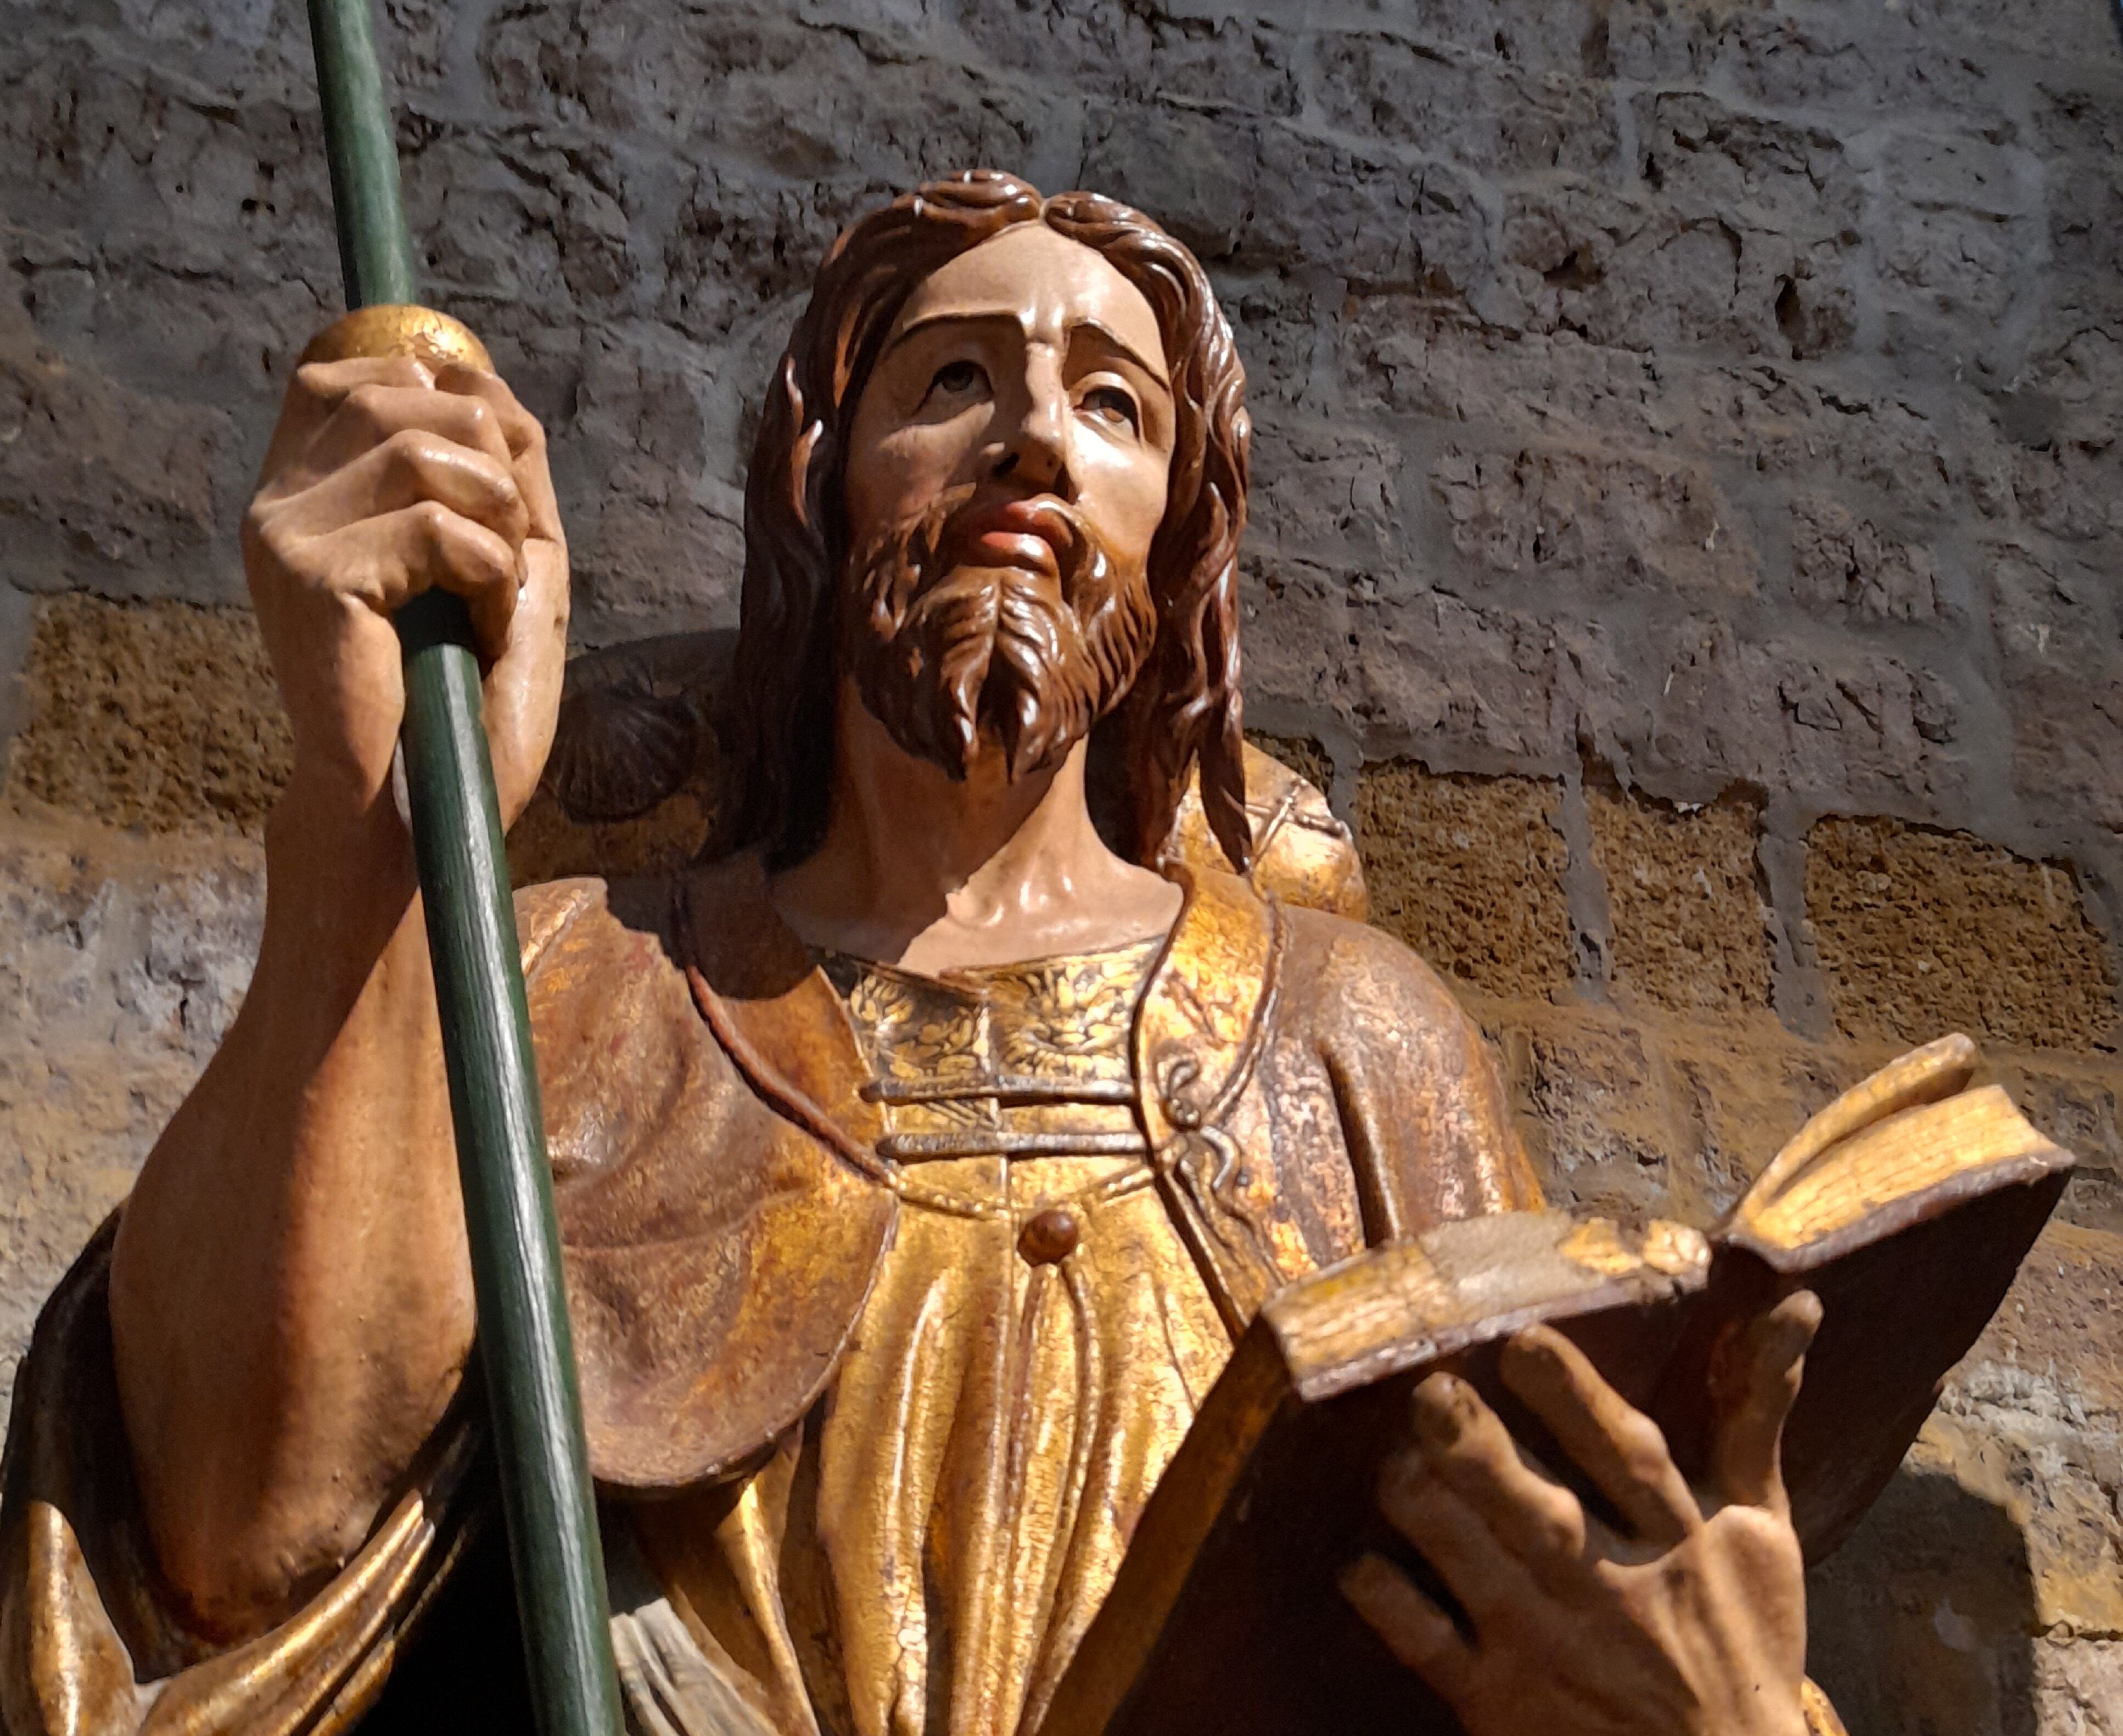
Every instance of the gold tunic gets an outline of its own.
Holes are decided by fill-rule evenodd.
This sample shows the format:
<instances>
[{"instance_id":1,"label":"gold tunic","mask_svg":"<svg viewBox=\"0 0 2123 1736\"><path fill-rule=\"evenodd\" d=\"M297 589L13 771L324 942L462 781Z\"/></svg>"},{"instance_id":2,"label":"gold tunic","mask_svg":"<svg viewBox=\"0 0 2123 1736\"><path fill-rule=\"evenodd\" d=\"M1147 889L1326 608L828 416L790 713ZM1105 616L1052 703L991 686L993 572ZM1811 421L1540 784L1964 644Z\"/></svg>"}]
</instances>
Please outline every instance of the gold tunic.
<instances>
[{"instance_id":1,"label":"gold tunic","mask_svg":"<svg viewBox=\"0 0 2123 1736\"><path fill-rule=\"evenodd\" d=\"M784 1730L815 1730L806 1703L824 1709L829 1727L867 1736L1003 1735L1033 1723L1115 1574L1135 1518L1230 1351L1229 1335L1156 1191L1146 1141L1136 1122L1129 1041L1136 1006L1162 943L1150 941L1112 952L928 978L851 960L828 960L869 1066L865 1091L885 1110L879 1152L901 1166L899 1226L823 1413L791 1450L796 1459L741 1504L747 1523L721 1532L738 1555L816 1553L828 1644L802 1644L811 1623L792 1621L796 1680L743 1676L747 1696ZM732 1561L694 1504L640 1512L635 1535L696 1643L726 1668L771 1650L746 1600L729 1595L752 1565ZM781 1483L816 1490L792 1539Z\"/></svg>"}]
</instances>

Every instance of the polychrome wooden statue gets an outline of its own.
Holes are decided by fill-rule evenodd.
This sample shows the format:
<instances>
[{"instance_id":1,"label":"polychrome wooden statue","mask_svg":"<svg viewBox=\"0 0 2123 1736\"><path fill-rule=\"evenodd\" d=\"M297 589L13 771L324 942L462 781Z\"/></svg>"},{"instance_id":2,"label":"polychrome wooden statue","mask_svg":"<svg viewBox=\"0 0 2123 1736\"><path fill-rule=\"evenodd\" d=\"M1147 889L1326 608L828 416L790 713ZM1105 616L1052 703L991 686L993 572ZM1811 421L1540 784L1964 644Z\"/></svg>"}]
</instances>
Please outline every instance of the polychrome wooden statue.
<instances>
[{"instance_id":1,"label":"polychrome wooden statue","mask_svg":"<svg viewBox=\"0 0 2123 1736\"><path fill-rule=\"evenodd\" d=\"M1353 861L1319 798L1242 743L1236 557L1246 507L1248 425L1233 338L1197 262L1151 220L1108 200L981 172L928 185L855 223L833 247L768 389L748 480L743 620L727 726L738 771L725 850L676 876L537 886L517 904L628 1716L641 1732L997 1736L1037 1730L1128 1552L1140 1515L1251 1320L1283 1288L1371 1247L1541 1203L1483 1039L1432 972L1360 915ZM538 425L471 353L315 362L297 373L243 532L249 582L295 732L295 772L270 826L265 937L242 1014L110 1223L52 1299L16 1390L0 1564L0 1720L8 1734L370 1729L509 1727L518 1668L490 1556L473 1311L428 956L392 762L402 702L391 609L433 585L467 599L486 655L485 716L505 818L528 801L553 737L565 648L569 561ZM1513 1340L1502 1377L1604 1496L1605 1514L1521 1456L1494 1409L1450 1374L1420 1386L1376 1499L1435 1580L1367 1554L1329 1595L1380 1657L1427 1679L1473 1736L1792 1736L1835 1725L1805 1680L1802 1569L1777 1447L1819 1310L1802 1291L1757 1315L1720 1366L1707 1482L1690 1488L1657 1432L1555 1331Z\"/></svg>"}]
</instances>

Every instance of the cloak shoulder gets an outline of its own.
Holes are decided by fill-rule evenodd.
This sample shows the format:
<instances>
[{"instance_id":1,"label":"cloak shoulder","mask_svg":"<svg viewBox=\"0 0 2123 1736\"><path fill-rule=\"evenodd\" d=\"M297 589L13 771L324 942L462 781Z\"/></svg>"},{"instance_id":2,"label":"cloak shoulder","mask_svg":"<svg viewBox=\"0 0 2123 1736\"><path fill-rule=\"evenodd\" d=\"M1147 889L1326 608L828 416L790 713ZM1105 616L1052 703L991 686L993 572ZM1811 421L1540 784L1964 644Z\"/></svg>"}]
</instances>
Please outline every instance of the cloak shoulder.
<instances>
[{"instance_id":1,"label":"cloak shoulder","mask_svg":"<svg viewBox=\"0 0 2123 1736\"><path fill-rule=\"evenodd\" d=\"M519 920L527 940L541 940L527 977L593 1475L612 1492L668 1490L730 1473L803 1415L823 1391L862 1307L897 1208L855 1142L822 1138L749 1080L703 1011L733 1025L775 1023L780 1053L854 1044L837 1000L800 950L789 954L749 858L673 880L560 883L526 897Z\"/></svg>"},{"instance_id":2,"label":"cloak shoulder","mask_svg":"<svg viewBox=\"0 0 2123 1736\"><path fill-rule=\"evenodd\" d=\"M1366 1243L1415 1236L1443 1222L1498 1211L1536 1208L1544 1202L1488 1044L1442 978L1404 944L1376 929L1315 910L1288 910L1289 941L1273 1039L1262 1064L1272 1087L1324 1068L1361 1200Z\"/></svg>"}]
</instances>

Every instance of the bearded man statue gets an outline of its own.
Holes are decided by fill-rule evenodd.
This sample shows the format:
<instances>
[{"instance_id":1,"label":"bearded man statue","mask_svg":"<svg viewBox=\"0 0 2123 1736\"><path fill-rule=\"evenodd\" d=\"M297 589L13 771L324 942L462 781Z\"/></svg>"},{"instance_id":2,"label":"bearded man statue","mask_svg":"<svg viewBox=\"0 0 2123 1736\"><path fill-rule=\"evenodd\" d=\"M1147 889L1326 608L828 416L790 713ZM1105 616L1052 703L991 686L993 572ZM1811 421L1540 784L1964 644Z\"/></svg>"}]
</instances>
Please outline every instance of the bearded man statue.
<instances>
[{"instance_id":1,"label":"bearded man statue","mask_svg":"<svg viewBox=\"0 0 2123 1736\"><path fill-rule=\"evenodd\" d=\"M770 388L748 476L743 608L726 736L736 767L727 850L675 876L539 885L517 904L628 1718L640 1733L994 1736L1033 1731L1130 1546L1136 1519L1249 1318L1277 1288L1373 1245L1540 1199L1482 1039L1434 974L1390 937L1277 892L1247 801L1235 575L1248 477L1243 372L1207 278L1184 247L1134 210L983 171L928 185L854 224L828 254ZM243 536L249 580L296 737L295 772L269 828L265 941L243 1011L114 1218L53 1298L16 1391L0 1572L0 1719L8 1734L519 1728L521 1688L480 1439L472 1297L427 945L391 758L403 702L391 610L429 585L466 598L485 655L485 716L506 818L522 811L552 740L565 640L567 558L538 426L490 373L397 359L306 364L293 379ZM1787 1311L1727 1417L1730 1463L1770 1467L1657 1539L1591 1525L1466 1387L1432 1382L1384 1508L1478 1619L1468 1635L1383 1560L1351 1572L1346 1593L1394 1654L1432 1679L1474 1736L1587 1730L1798 1736L1808 1722L1801 1560L1773 1468L1809 1326ZM1538 1402L1626 1515L1675 1498L1665 1447L1558 1336L1526 1340L1561 1372Z\"/></svg>"}]
</instances>

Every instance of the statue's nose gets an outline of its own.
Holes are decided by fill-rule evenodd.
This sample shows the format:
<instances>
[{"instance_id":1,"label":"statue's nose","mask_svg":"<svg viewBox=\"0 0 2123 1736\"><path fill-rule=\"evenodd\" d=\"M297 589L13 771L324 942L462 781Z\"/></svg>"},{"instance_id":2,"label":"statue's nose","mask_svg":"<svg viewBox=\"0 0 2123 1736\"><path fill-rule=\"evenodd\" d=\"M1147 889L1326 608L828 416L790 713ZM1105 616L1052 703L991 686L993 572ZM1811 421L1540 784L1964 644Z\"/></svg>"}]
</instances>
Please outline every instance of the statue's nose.
<instances>
[{"instance_id":1,"label":"statue's nose","mask_svg":"<svg viewBox=\"0 0 2123 1736\"><path fill-rule=\"evenodd\" d=\"M1036 367L1028 370L1019 416L1008 434L994 473L1038 492L1052 493L1066 500L1075 498L1069 463L1070 416L1066 391L1057 371Z\"/></svg>"}]
</instances>

